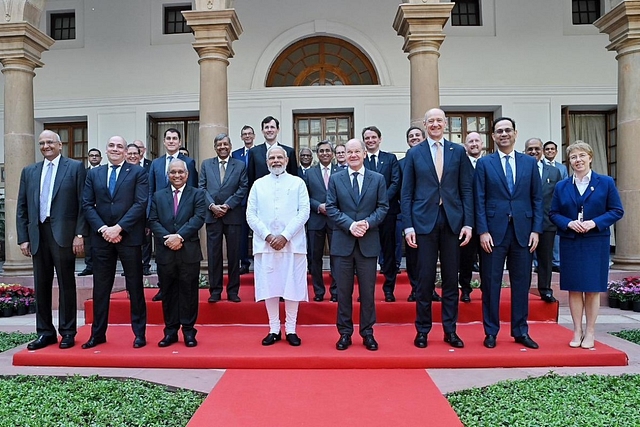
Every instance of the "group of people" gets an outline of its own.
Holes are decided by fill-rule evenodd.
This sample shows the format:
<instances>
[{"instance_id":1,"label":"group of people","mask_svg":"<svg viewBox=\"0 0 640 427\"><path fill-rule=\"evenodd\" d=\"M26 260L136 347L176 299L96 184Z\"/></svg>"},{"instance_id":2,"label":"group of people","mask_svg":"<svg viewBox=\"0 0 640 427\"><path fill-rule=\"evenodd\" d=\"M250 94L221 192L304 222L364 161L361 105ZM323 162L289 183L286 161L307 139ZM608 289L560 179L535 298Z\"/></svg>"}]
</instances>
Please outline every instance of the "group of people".
<instances>
[{"instance_id":1,"label":"group of people","mask_svg":"<svg viewBox=\"0 0 640 427\"><path fill-rule=\"evenodd\" d=\"M151 162L144 158L144 142L128 143L119 135L109 139L106 149L108 164L100 166L100 150L89 150L90 167L61 155L62 144L58 135L45 129L38 141L45 160L26 167L22 172L17 210L18 238L22 253L33 258L37 305L36 326L38 338L27 345L31 351L59 342L51 314L51 288L55 268L60 290L59 318L60 349L74 346L76 331L75 256L86 252L86 274L93 274L94 319L89 340L81 346L89 349L106 341L110 295L120 258L129 296L135 349L146 345L146 308L141 280L149 271L151 248L149 236L154 234L159 292L153 299L162 301L165 326L160 348L176 343L181 328L186 347L196 346L200 251L199 230L206 224L210 304L223 299L223 237L228 257L227 300L239 303L240 274L249 271L248 236L252 229L256 301L264 301L269 321L269 332L261 344L268 346L282 340L279 304L284 299L286 341L294 347L302 344L296 330L299 302L308 301L307 270L311 277L315 302L323 302L326 291L322 269L325 240L329 243L331 281L329 288L330 300L338 303L336 349L345 350L352 344L354 276L358 278L360 313L359 333L367 350L379 349L374 337L376 268L379 260L385 302L393 302L399 262L398 232L406 242L406 266L412 290L408 301L416 301L415 347L426 348L432 327L432 302L441 299L444 341L456 349L465 345L456 332L458 301L471 302L471 276L479 256L485 348L495 348L500 325L499 308L503 271L506 260L511 286L511 337L526 348L539 348L528 332L528 299L534 253L538 264L538 287L543 301L556 302L550 286L556 233L560 236L560 288L567 290L575 328L571 347L593 348L599 295L606 287L609 259L609 227L624 214L613 179L590 170L594 152L581 140L569 146L566 153L575 175L569 178L547 160L558 151L555 143L533 138L526 141L524 154L514 151L517 133L514 119L498 117L491 126L496 152L484 156L481 135L471 131L460 145L444 139L447 123L445 112L435 107L425 114L424 129L413 127L406 132L409 149L402 160L380 149L382 133L375 125L364 128L361 138L335 145L324 140L315 147L318 163L313 165L313 151L301 149L299 166L293 148L278 143L279 121L270 115L260 123L265 143L254 146L255 131L249 125L242 128L243 147L233 151L230 136L221 133L213 141L216 157L204 160L197 172L194 160L179 151L182 137L176 128L164 133L165 155ZM442 284L441 298L434 290L439 259ZM581 323L586 312L586 329Z\"/></svg>"}]
</instances>

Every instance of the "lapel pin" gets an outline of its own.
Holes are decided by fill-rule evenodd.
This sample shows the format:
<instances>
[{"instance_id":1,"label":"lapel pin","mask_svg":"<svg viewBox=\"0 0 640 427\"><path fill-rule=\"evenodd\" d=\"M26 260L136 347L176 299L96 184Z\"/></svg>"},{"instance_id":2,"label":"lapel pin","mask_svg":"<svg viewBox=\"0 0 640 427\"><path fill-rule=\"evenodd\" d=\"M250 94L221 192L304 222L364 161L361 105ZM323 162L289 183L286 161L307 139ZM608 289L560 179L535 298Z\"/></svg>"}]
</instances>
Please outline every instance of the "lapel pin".
<instances>
[{"instance_id":1,"label":"lapel pin","mask_svg":"<svg viewBox=\"0 0 640 427\"><path fill-rule=\"evenodd\" d=\"M589 188L591 189L589 190L594 191L594 187L593 186Z\"/></svg>"}]
</instances>

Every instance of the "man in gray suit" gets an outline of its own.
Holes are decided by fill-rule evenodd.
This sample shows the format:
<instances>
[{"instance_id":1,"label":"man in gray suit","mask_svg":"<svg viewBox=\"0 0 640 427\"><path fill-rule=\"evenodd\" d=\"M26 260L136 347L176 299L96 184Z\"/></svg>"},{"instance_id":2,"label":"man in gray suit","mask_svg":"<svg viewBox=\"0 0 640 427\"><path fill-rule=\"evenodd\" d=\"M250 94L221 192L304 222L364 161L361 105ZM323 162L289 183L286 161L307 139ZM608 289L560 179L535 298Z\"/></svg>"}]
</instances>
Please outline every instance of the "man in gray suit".
<instances>
[{"instance_id":1,"label":"man in gray suit","mask_svg":"<svg viewBox=\"0 0 640 427\"><path fill-rule=\"evenodd\" d=\"M44 130L38 138L40 150L46 160L25 167L21 174L16 214L17 241L24 256L32 257L34 274L35 294L37 302L36 323L37 339L28 344L28 350L36 350L57 343L57 333L52 321L52 287L55 268L59 289L59 324L58 330L62 337L59 347L63 349L74 347L77 329L76 318L76 305L75 256L84 251L84 236L87 232L81 201L86 172L84 166L81 162L61 156L62 145L59 135L49 130Z\"/></svg>"},{"instance_id":2,"label":"man in gray suit","mask_svg":"<svg viewBox=\"0 0 640 427\"><path fill-rule=\"evenodd\" d=\"M384 176L364 167L366 148L363 142L357 139L347 141L346 149L348 168L330 176L326 207L328 217L334 224L333 238L331 244L331 255L335 257L335 268L338 293L338 312L337 327L341 337L336 344L337 350L346 350L352 343L351 336L353 332L352 307L352 298L354 282L354 269L357 271L360 297L360 334L363 338L363 343L367 350L376 351L379 347L373 335L373 326L376 320L374 299L376 275L376 259L380 252L380 246L378 226L382 223L389 209L386 185Z\"/></svg>"},{"instance_id":3,"label":"man in gray suit","mask_svg":"<svg viewBox=\"0 0 640 427\"><path fill-rule=\"evenodd\" d=\"M242 236L242 225L244 221L246 206L242 205L248 190L248 185L245 162L231 157L231 142L228 134L222 133L214 137L214 147L217 157L204 160L201 165L200 172L199 187L206 190L206 195L208 208L205 220L207 233L208 268L210 295L208 302L212 303L220 301L223 288L223 264L222 249L223 235L226 239L227 247L228 271L227 296L229 301L236 302L242 301L238 295L240 283L240 240Z\"/></svg>"}]
</instances>

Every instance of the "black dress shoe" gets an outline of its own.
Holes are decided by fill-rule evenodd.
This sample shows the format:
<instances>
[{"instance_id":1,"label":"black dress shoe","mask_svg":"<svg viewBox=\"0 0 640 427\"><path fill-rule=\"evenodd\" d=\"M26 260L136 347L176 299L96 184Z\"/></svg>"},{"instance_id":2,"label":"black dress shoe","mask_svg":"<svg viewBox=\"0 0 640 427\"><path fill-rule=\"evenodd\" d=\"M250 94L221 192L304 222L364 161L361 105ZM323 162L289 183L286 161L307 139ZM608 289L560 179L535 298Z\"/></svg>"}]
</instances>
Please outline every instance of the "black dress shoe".
<instances>
[{"instance_id":1,"label":"black dress shoe","mask_svg":"<svg viewBox=\"0 0 640 427\"><path fill-rule=\"evenodd\" d=\"M461 294L460 301L466 303L470 303L471 301L470 294L466 292L464 292Z\"/></svg>"},{"instance_id":2,"label":"black dress shoe","mask_svg":"<svg viewBox=\"0 0 640 427\"><path fill-rule=\"evenodd\" d=\"M152 301L156 302L158 301L162 301L163 293L162 295L162 290L160 290L156 293L157 294L153 296Z\"/></svg>"},{"instance_id":3,"label":"black dress shoe","mask_svg":"<svg viewBox=\"0 0 640 427\"><path fill-rule=\"evenodd\" d=\"M374 338L373 335L367 335L367 336L363 338L363 344L367 350L372 351L377 351L378 349L378 344Z\"/></svg>"},{"instance_id":4,"label":"black dress shoe","mask_svg":"<svg viewBox=\"0 0 640 427\"><path fill-rule=\"evenodd\" d=\"M249 266L241 266L239 270L239 274L242 275L249 273Z\"/></svg>"},{"instance_id":5,"label":"black dress shoe","mask_svg":"<svg viewBox=\"0 0 640 427\"><path fill-rule=\"evenodd\" d=\"M394 293L386 293L385 296L385 302L395 302L396 300L394 295L392 294Z\"/></svg>"},{"instance_id":6,"label":"black dress shoe","mask_svg":"<svg viewBox=\"0 0 640 427\"><path fill-rule=\"evenodd\" d=\"M428 336L426 333L422 333L418 332L414 340L414 345L419 348L426 348L428 345Z\"/></svg>"},{"instance_id":7,"label":"black dress shoe","mask_svg":"<svg viewBox=\"0 0 640 427\"><path fill-rule=\"evenodd\" d=\"M444 338L444 342L449 343L452 347L457 348L461 348L465 347L463 342L458 335L454 332L451 333L445 333Z\"/></svg>"},{"instance_id":8,"label":"black dress shoe","mask_svg":"<svg viewBox=\"0 0 640 427\"><path fill-rule=\"evenodd\" d=\"M300 346L301 344L301 340L297 335L296 333L291 333L293 334L286 334L286 341L292 346Z\"/></svg>"},{"instance_id":9,"label":"black dress shoe","mask_svg":"<svg viewBox=\"0 0 640 427\"><path fill-rule=\"evenodd\" d=\"M143 270L143 276L150 276L152 274L150 268L151 267L144 267Z\"/></svg>"},{"instance_id":10,"label":"black dress shoe","mask_svg":"<svg viewBox=\"0 0 640 427\"><path fill-rule=\"evenodd\" d=\"M61 349L67 349L73 347L75 344L75 340L73 335L63 335L59 345L60 350Z\"/></svg>"},{"instance_id":11,"label":"black dress shoe","mask_svg":"<svg viewBox=\"0 0 640 427\"><path fill-rule=\"evenodd\" d=\"M496 344L496 336L494 335L486 335L484 341L483 340L483 345L487 348L495 348Z\"/></svg>"},{"instance_id":12,"label":"black dress shoe","mask_svg":"<svg viewBox=\"0 0 640 427\"><path fill-rule=\"evenodd\" d=\"M415 302L416 300L415 293L413 292L411 292L407 300L409 302Z\"/></svg>"},{"instance_id":13,"label":"black dress shoe","mask_svg":"<svg viewBox=\"0 0 640 427\"><path fill-rule=\"evenodd\" d=\"M141 348L145 346L146 346L146 340L144 336L136 336L133 343L133 348Z\"/></svg>"},{"instance_id":14,"label":"black dress shoe","mask_svg":"<svg viewBox=\"0 0 640 427\"><path fill-rule=\"evenodd\" d=\"M186 333L185 332L184 337L185 346L191 348L197 346L197 341L195 337L195 333Z\"/></svg>"},{"instance_id":15,"label":"black dress shoe","mask_svg":"<svg viewBox=\"0 0 640 427\"><path fill-rule=\"evenodd\" d=\"M278 334L273 333L269 333L262 341L262 345L264 346L268 346L273 344L276 342L281 340L281 332L276 333Z\"/></svg>"},{"instance_id":16,"label":"black dress shoe","mask_svg":"<svg viewBox=\"0 0 640 427\"><path fill-rule=\"evenodd\" d=\"M432 294L432 302L441 302L441 298L438 293L434 290Z\"/></svg>"},{"instance_id":17,"label":"black dress shoe","mask_svg":"<svg viewBox=\"0 0 640 427\"><path fill-rule=\"evenodd\" d=\"M93 275L93 271L90 269L85 268L85 269L78 273L78 276L89 276Z\"/></svg>"},{"instance_id":18,"label":"black dress shoe","mask_svg":"<svg viewBox=\"0 0 640 427\"><path fill-rule=\"evenodd\" d=\"M346 334L342 334L340 338L336 344L336 349L339 350L345 350L352 344L352 340L350 335Z\"/></svg>"},{"instance_id":19,"label":"black dress shoe","mask_svg":"<svg viewBox=\"0 0 640 427\"><path fill-rule=\"evenodd\" d=\"M331 302L337 302L337 296L333 295L332 295L330 299Z\"/></svg>"},{"instance_id":20,"label":"black dress shoe","mask_svg":"<svg viewBox=\"0 0 640 427\"><path fill-rule=\"evenodd\" d=\"M178 341L178 336L175 334L171 335L165 335L161 341L158 344L159 347L166 347Z\"/></svg>"},{"instance_id":21,"label":"black dress shoe","mask_svg":"<svg viewBox=\"0 0 640 427\"><path fill-rule=\"evenodd\" d=\"M49 345L57 343L57 336L51 336L39 335L38 338L28 344L27 347L28 350L36 350L41 349Z\"/></svg>"},{"instance_id":22,"label":"black dress shoe","mask_svg":"<svg viewBox=\"0 0 640 427\"><path fill-rule=\"evenodd\" d=\"M548 303L553 303L557 302L557 299L551 294L542 294L541 297L542 300Z\"/></svg>"},{"instance_id":23,"label":"black dress shoe","mask_svg":"<svg viewBox=\"0 0 640 427\"><path fill-rule=\"evenodd\" d=\"M94 347L100 344L106 343L106 338L104 337L94 337L92 336L87 342L82 345L82 349L89 349Z\"/></svg>"},{"instance_id":24,"label":"black dress shoe","mask_svg":"<svg viewBox=\"0 0 640 427\"><path fill-rule=\"evenodd\" d=\"M521 344L526 347L529 348L533 349L537 349L539 348L538 344L534 341L533 341L529 335L524 335L519 337L515 337L515 342Z\"/></svg>"},{"instance_id":25,"label":"black dress shoe","mask_svg":"<svg viewBox=\"0 0 640 427\"><path fill-rule=\"evenodd\" d=\"M241 302L241 300L239 296L237 295L229 295L228 298L228 300L232 302L237 303Z\"/></svg>"},{"instance_id":26,"label":"black dress shoe","mask_svg":"<svg viewBox=\"0 0 640 427\"><path fill-rule=\"evenodd\" d=\"M221 301L221 296L219 295L212 295L208 298L208 302L211 303L213 303Z\"/></svg>"},{"instance_id":27,"label":"black dress shoe","mask_svg":"<svg viewBox=\"0 0 640 427\"><path fill-rule=\"evenodd\" d=\"M324 298L321 296L314 296L313 301L318 302L322 302Z\"/></svg>"},{"instance_id":28,"label":"black dress shoe","mask_svg":"<svg viewBox=\"0 0 640 427\"><path fill-rule=\"evenodd\" d=\"M552 272L555 272L560 273L560 267L558 266L552 266Z\"/></svg>"}]
</instances>

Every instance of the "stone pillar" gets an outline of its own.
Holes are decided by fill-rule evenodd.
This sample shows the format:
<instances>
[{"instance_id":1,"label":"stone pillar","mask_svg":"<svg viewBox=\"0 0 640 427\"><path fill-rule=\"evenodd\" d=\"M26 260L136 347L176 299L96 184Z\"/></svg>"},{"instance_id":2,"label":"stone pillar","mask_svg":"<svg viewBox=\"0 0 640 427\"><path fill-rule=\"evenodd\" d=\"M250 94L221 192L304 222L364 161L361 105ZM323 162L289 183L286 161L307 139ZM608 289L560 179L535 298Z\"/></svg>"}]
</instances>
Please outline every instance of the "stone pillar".
<instances>
[{"instance_id":1,"label":"stone pillar","mask_svg":"<svg viewBox=\"0 0 640 427\"><path fill-rule=\"evenodd\" d=\"M627 0L621 2L593 24L602 32L608 34L611 43L607 46L608 50L617 52L618 69L617 156L617 185L625 211L624 217L616 224L616 253L613 259L613 268L640 271L640 232L638 228L640 221L640 183L635 172L637 160L640 156L640 146L637 142L637 137L640 133L640 81L640 0Z\"/></svg>"},{"instance_id":2,"label":"stone pillar","mask_svg":"<svg viewBox=\"0 0 640 427\"><path fill-rule=\"evenodd\" d=\"M431 0L413 0L409 3L400 4L394 20L393 27L404 40L403 50L407 53L410 64L411 125L422 127L425 113L429 109L440 106L438 67L439 49L445 37L443 28L450 16L454 3L441 3Z\"/></svg>"},{"instance_id":3,"label":"stone pillar","mask_svg":"<svg viewBox=\"0 0 640 427\"><path fill-rule=\"evenodd\" d=\"M22 168L35 161L34 109L33 80L35 75L34 68L44 66L40 60L42 52L48 49L55 42L34 26L26 22L0 24L0 61L3 66L2 72L5 78L4 89L4 135L5 157L5 232L6 260L4 266L4 276L32 275L32 259L22 256L18 246L15 220L20 176Z\"/></svg>"}]
</instances>

